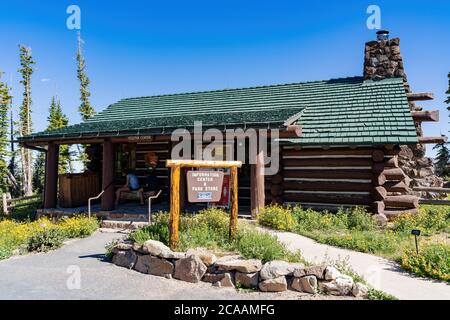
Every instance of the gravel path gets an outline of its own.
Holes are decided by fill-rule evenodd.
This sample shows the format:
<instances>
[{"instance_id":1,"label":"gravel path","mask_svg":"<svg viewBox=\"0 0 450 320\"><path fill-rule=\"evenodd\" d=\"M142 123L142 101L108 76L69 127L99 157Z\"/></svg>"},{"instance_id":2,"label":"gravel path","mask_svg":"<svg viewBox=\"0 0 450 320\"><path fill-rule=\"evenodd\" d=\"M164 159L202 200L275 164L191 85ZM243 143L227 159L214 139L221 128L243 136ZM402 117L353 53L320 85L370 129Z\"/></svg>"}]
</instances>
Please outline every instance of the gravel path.
<instances>
[{"instance_id":1,"label":"gravel path","mask_svg":"<svg viewBox=\"0 0 450 320\"><path fill-rule=\"evenodd\" d=\"M313 296L292 291L281 293L239 293L233 289L217 288L203 282L195 284L148 275L116 266L104 260L105 244L124 235L116 232L98 232L87 238L71 241L58 250L45 253L14 257L7 260L0 261L0 299L182 299L186 300L205 299L227 299L231 300L244 299L332 299L335 297ZM71 281L78 272L79 269L80 279L80 288L76 290L76 281ZM67 286L67 282L72 285L72 290Z\"/></svg>"},{"instance_id":2,"label":"gravel path","mask_svg":"<svg viewBox=\"0 0 450 320\"><path fill-rule=\"evenodd\" d=\"M301 250L303 257L308 261L319 263L323 261L326 256L334 260L348 258L349 263L355 272L361 275L371 284L378 289L391 294L400 299L437 299L450 300L450 285L444 282L416 277L402 270L398 264L392 261L372 255L344 249L318 243L312 239L296 234L288 232L282 232L260 228L278 236L277 237L290 249L294 251Z\"/></svg>"}]
</instances>

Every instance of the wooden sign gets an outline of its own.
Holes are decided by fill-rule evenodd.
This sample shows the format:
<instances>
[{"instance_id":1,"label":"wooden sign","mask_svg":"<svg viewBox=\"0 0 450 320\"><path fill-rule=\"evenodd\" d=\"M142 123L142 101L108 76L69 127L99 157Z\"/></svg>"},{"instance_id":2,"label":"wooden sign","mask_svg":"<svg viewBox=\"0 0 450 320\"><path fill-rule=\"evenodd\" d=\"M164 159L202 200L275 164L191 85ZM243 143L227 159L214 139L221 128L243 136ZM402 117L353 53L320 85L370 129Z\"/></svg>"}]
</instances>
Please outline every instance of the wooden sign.
<instances>
[{"instance_id":1,"label":"wooden sign","mask_svg":"<svg viewBox=\"0 0 450 320\"><path fill-rule=\"evenodd\" d=\"M219 171L188 171L187 174L188 202L218 202L221 198L223 181L224 177L224 173Z\"/></svg>"}]
</instances>

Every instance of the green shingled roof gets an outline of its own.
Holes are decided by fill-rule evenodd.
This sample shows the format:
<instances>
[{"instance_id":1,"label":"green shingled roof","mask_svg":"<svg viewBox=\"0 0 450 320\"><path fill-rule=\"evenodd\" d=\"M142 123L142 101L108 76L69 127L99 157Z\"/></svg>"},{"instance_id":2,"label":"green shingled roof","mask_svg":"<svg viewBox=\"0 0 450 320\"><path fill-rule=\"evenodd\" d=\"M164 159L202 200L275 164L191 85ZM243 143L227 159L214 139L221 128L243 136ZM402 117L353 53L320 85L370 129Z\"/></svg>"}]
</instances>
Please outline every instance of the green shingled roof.
<instances>
[{"instance_id":1,"label":"green shingled roof","mask_svg":"<svg viewBox=\"0 0 450 320\"><path fill-rule=\"evenodd\" d=\"M191 128L195 121L202 121L204 127L209 126L221 128L229 126L281 126L284 121L295 114L302 114L297 122L303 126L303 137L294 139L282 139L282 141L308 145L321 144L333 145L340 144L409 144L418 142L415 128L401 78L386 79L381 81L365 81L360 77L238 89L132 98L124 99L113 104L86 122L61 129L37 133L19 139L23 141L30 141L38 139L55 139L79 137L107 136L169 133L176 128Z\"/></svg>"}]
</instances>

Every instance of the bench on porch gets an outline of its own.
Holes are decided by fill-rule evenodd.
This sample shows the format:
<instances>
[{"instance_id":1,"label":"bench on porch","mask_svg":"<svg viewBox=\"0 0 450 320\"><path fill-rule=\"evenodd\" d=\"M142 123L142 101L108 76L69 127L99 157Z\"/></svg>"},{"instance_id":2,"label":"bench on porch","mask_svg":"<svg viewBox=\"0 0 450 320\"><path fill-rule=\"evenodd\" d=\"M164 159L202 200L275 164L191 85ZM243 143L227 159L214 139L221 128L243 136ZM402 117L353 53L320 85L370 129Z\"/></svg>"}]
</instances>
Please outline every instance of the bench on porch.
<instances>
[{"instance_id":1,"label":"bench on porch","mask_svg":"<svg viewBox=\"0 0 450 320\"><path fill-rule=\"evenodd\" d=\"M129 191L123 191L121 192L119 201L125 200L126 201L140 201L139 192L139 190L131 190ZM146 202L147 202L149 197L157 194L157 192L149 191L144 191L143 194L145 203ZM152 199L152 203L157 203L161 201L161 197L156 197L158 198Z\"/></svg>"}]
</instances>

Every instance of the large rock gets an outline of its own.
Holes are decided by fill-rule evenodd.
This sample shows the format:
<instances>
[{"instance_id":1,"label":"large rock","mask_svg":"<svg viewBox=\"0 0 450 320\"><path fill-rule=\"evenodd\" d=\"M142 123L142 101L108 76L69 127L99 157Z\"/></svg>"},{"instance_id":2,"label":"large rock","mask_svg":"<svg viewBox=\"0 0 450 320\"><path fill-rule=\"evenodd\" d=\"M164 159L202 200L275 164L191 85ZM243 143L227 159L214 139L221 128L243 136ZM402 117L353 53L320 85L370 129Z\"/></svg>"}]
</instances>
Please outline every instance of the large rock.
<instances>
[{"instance_id":1,"label":"large rock","mask_svg":"<svg viewBox=\"0 0 450 320\"><path fill-rule=\"evenodd\" d=\"M340 271L338 271L335 267L329 266L327 267L326 267L324 275L325 280L334 280L342 275Z\"/></svg>"},{"instance_id":2,"label":"large rock","mask_svg":"<svg viewBox=\"0 0 450 320\"><path fill-rule=\"evenodd\" d=\"M148 240L141 246L140 250L145 253L163 258L170 259L180 259L185 257L185 253L173 252L171 249L161 242L154 240Z\"/></svg>"},{"instance_id":3,"label":"large rock","mask_svg":"<svg viewBox=\"0 0 450 320\"><path fill-rule=\"evenodd\" d=\"M299 278L294 278L291 285L292 289L302 292L304 292L314 294L317 292L318 283L316 277L312 275L308 276L306 276Z\"/></svg>"},{"instance_id":4,"label":"large rock","mask_svg":"<svg viewBox=\"0 0 450 320\"><path fill-rule=\"evenodd\" d=\"M261 260L253 259L243 260L245 259L238 259L226 260L218 259L215 264L218 268L220 270L227 270L225 271L235 270L246 273L250 273L257 272L261 270L262 266Z\"/></svg>"},{"instance_id":5,"label":"large rock","mask_svg":"<svg viewBox=\"0 0 450 320\"><path fill-rule=\"evenodd\" d=\"M225 272L227 273L224 273L222 278L219 280L213 283L213 286L222 287L230 287L234 288L233 277L233 275L229 272Z\"/></svg>"},{"instance_id":6,"label":"large rock","mask_svg":"<svg viewBox=\"0 0 450 320\"><path fill-rule=\"evenodd\" d=\"M369 290L367 286L359 282L358 282L354 284L352 288L352 295L356 297L358 297L367 298L368 292Z\"/></svg>"},{"instance_id":7,"label":"large rock","mask_svg":"<svg viewBox=\"0 0 450 320\"><path fill-rule=\"evenodd\" d=\"M131 250L126 250L128 251L119 251L115 254L114 255L112 259L112 263L118 266L124 267L129 269L133 268L136 262L137 258L137 256L135 252Z\"/></svg>"},{"instance_id":8,"label":"large rock","mask_svg":"<svg viewBox=\"0 0 450 320\"><path fill-rule=\"evenodd\" d=\"M272 279L270 279L259 282L259 289L264 292L277 292L286 291L287 289L287 282L285 276L280 276L280 277Z\"/></svg>"},{"instance_id":9,"label":"large rock","mask_svg":"<svg viewBox=\"0 0 450 320\"><path fill-rule=\"evenodd\" d=\"M212 273L206 272L201 280L205 282L212 283L218 282L224 278L226 272L222 271L221 273Z\"/></svg>"},{"instance_id":10,"label":"large rock","mask_svg":"<svg viewBox=\"0 0 450 320\"><path fill-rule=\"evenodd\" d=\"M326 267L327 266L320 265L316 266L312 266L304 268L300 268L296 269L293 273L294 277L302 277L308 275L314 275L317 279L322 280L324 279L324 275Z\"/></svg>"},{"instance_id":11,"label":"large rock","mask_svg":"<svg viewBox=\"0 0 450 320\"><path fill-rule=\"evenodd\" d=\"M206 266L209 266L214 264L217 260L217 259L216 255L209 251L205 248L201 248L190 249L186 252L186 256L195 255L199 257Z\"/></svg>"},{"instance_id":12,"label":"large rock","mask_svg":"<svg viewBox=\"0 0 450 320\"><path fill-rule=\"evenodd\" d=\"M180 259L175 262L175 272L173 276L175 278L184 281L191 282L195 283L201 280L207 269L205 265L198 256L193 255L185 258Z\"/></svg>"},{"instance_id":13,"label":"large rock","mask_svg":"<svg viewBox=\"0 0 450 320\"><path fill-rule=\"evenodd\" d=\"M235 274L235 281L237 286L240 286L244 288L255 288L258 286L259 274L258 272L250 273L244 273L237 271Z\"/></svg>"},{"instance_id":14,"label":"large rock","mask_svg":"<svg viewBox=\"0 0 450 320\"><path fill-rule=\"evenodd\" d=\"M285 261L279 261L276 260L265 263L260 272L260 277L264 280L276 278L287 275L292 275L296 269L304 269L304 265L299 263L289 263Z\"/></svg>"},{"instance_id":15,"label":"large rock","mask_svg":"<svg viewBox=\"0 0 450 320\"><path fill-rule=\"evenodd\" d=\"M124 243L122 242L117 244L112 248L111 252L114 254L118 253L120 251L126 251L132 249L133 245L129 243Z\"/></svg>"},{"instance_id":16,"label":"large rock","mask_svg":"<svg viewBox=\"0 0 450 320\"><path fill-rule=\"evenodd\" d=\"M348 276L344 275L341 275L341 276L334 280L327 282L320 282L319 284L319 288L325 292L329 294L336 295L347 295L352 291L353 285L354 283L352 278Z\"/></svg>"},{"instance_id":17,"label":"large rock","mask_svg":"<svg viewBox=\"0 0 450 320\"><path fill-rule=\"evenodd\" d=\"M173 264L167 260L148 255L144 255L138 257L135 267L135 271L136 270L143 273L153 274L152 275L167 277L168 275L172 275L174 268Z\"/></svg>"}]
</instances>

